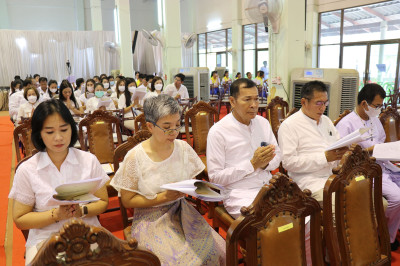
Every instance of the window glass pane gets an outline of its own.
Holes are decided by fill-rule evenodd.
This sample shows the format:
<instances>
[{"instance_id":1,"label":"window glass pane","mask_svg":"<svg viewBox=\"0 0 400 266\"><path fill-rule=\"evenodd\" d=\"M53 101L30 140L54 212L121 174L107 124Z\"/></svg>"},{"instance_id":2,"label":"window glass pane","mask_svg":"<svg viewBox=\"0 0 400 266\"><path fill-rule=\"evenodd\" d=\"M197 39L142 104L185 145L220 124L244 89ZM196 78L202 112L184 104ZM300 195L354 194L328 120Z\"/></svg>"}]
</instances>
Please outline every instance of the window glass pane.
<instances>
[{"instance_id":1,"label":"window glass pane","mask_svg":"<svg viewBox=\"0 0 400 266\"><path fill-rule=\"evenodd\" d=\"M225 67L226 65L226 53L217 53L216 60L216 66L219 67Z\"/></svg>"},{"instance_id":2,"label":"window glass pane","mask_svg":"<svg viewBox=\"0 0 400 266\"><path fill-rule=\"evenodd\" d=\"M260 23L258 24L257 25L257 48L268 48L268 34L266 31L266 27L265 29L264 23Z\"/></svg>"},{"instance_id":3,"label":"window glass pane","mask_svg":"<svg viewBox=\"0 0 400 266\"><path fill-rule=\"evenodd\" d=\"M211 32L207 33L207 51L209 52L213 52L226 51L226 31L224 30L219 31Z\"/></svg>"},{"instance_id":4,"label":"window glass pane","mask_svg":"<svg viewBox=\"0 0 400 266\"><path fill-rule=\"evenodd\" d=\"M355 46L347 46L343 47L343 59L342 68L347 69L356 69L359 73L359 89L361 89L364 85L365 70L366 60L366 56L367 46L365 45L359 45Z\"/></svg>"},{"instance_id":5,"label":"window glass pane","mask_svg":"<svg viewBox=\"0 0 400 266\"><path fill-rule=\"evenodd\" d=\"M244 28L244 37L243 39L244 49L254 49L255 47L255 25L253 24L249 25L245 25Z\"/></svg>"},{"instance_id":6,"label":"window glass pane","mask_svg":"<svg viewBox=\"0 0 400 266\"><path fill-rule=\"evenodd\" d=\"M348 42L391 39L400 37L400 32L399 28L400 24L399 17L400 1L389 1L382 3L374 4L365 6L347 9L344 10L344 29L343 41Z\"/></svg>"},{"instance_id":7,"label":"window glass pane","mask_svg":"<svg viewBox=\"0 0 400 266\"><path fill-rule=\"evenodd\" d=\"M395 77L396 77L397 54L398 48L398 44L378 44L376 45L371 45L370 56L369 74L369 78L368 82L378 83L380 85L384 88L387 94L391 94L393 93Z\"/></svg>"},{"instance_id":8,"label":"window glass pane","mask_svg":"<svg viewBox=\"0 0 400 266\"><path fill-rule=\"evenodd\" d=\"M262 70L264 73L264 80L268 79L269 73L269 69L268 62L269 54L268 50L260 50L262 51L258 51L257 58L257 70Z\"/></svg>"},{"instance_id":9,"label":"window glass pane","mask_svg":"<svg viewBox=\"0 0 400 266\"><path fill-rule=\"evenodd\" d=\"M205 38L205 34L199 34L198 37L198 53L205 53L206 51L206 45Z\"/></svg>"},{"instance_id":10,"label":"window glass pane","mask_svg":"<svg viewBox=\"0 0 400 266\"><path fill-rule=\"evenodd\" d=\"M209 68L210 72L214 70L215 70L216 64L216 53L208 53L207 56L207 67Z\"/></svg>"},{"instance_id":11,"label":"window glass pane","mask_svg":"<svg viewBox=\"0 0 400 266\"><path fill-rule=\"evenodd\" d=\"M339 66L339 57L340 49L339 45L327 45L325 46L320 46L319 55L319 68L338 68Z\"/></svg>"},{"instance_id":12,"label":"window glass pane","mask_svg":"<svg viewBox=\"0 0 400 266\"><path fill-rule=\"evenodd\" d=\"M232 47L232 29L228 29L228 49Z\"/></svg>"},{"instance_id":13,"label":"window glass pane","mask_svg":"<svg viewBox=\"0 0 400 266\"><path fill-rule=\"evenodd\" d=\"M199 67L204 67L208 66L206 64L206 54L199 54Z\"/></svg>"},{"instance_id":14,"label":"window glass pane","mask_svg":"<svg viewBox=\"0 0 400 266\"><path fill-rule=\"evenodd\" d=\"M232 79L233 79L233 78L235 75L234 76L232 72L231 74L232 70L232 54L230 53L228 53L228 69L230 72L230 74L229 74Z\"/></svg>"},{"instance_id":15,"label":"window glass pane","mask_svg":"<svg viewBox=\"0 0 400 266\"><path fill-rule=\"evenodd\" d=\"M248 51L244 51L244 56L243 60L244 64L244 72L242 76L243 77L247 77L244 75L248 72L251 72L253 76L254 79L255 77L254 69L255 65L255 50L246 50Z\"/></svg>"},{"instance_id":16,"label":"window glass pane","mask_svg":"<svg viewBox=\"0 0 400 266\"><path fill-rule=\"evenodd\" d=\"M320 20L320 44L335 44L340 42L340 35L341 15L341 10L337 11L321 13Z\"/></svg>"}]
</instances>

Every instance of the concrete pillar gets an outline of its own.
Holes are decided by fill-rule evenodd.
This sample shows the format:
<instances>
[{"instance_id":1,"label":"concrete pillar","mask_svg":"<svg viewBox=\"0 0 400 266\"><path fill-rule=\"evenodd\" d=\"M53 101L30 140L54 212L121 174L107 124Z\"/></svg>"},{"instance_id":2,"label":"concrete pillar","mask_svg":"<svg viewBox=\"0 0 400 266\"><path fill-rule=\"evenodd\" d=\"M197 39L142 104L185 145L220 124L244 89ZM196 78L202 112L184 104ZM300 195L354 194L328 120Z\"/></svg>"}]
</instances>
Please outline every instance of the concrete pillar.
<instances>
[{"instance_id":1,"label":"concrete pillar","mask_svg":"<svg viewBox=\"0 0 400 266\"><path fill-rule=\"evenodd\" d=\"M115 26L115 32L117 32L119 37L119 43L117 39L116 41L120 48L119 50L120 62L120 72L125 76L130 77L134 77L133 61L132 50L132 36L131 32L130 11L130 5L129 0L115 0L117 20L115 20L119 22Z\"/></svg>"},{"instance_id":2,"label":"concrete pillar","mask_svg":"<svg viewBox=\"0 0 400 266\"><path fill-rule=\"evenodd\" d=\"M0 29L10 29L8 13L8 9L7 2L6 0L0 0Z\"/></svg>"},{"instance_id":3,"label":"concrete pillar","mask_svg":"<svg viewBox=\"0 0 400 266\"><path fill-rule=\"evenodd\" d=\"M237 0L232 6L232 70L229 70L234 78L237 72L242 72L243 51L242 32L242 0ZM246 73L242 73L242 77L244 77Z\"/></svg>"},{"instance_id":4,"label":"concrete pillar","mask_svg":"<svg viewBox=\"0 0 400 266\"><path fill-rule=\"evenodd\" d=\"M91 21L93 31L101 31L103 30L102 19L101 0L90 0Z\"/></svg>"},{"instance_id":5,"label":"concrete pillar","mask_svg":"<svg viewBox=\"0 0 400 266\"><path fill-rule=\"evenodd\" d=\"M162 0L163 16L163 25L162 32L165 39L165 47L163 51L163 71L167 76L166 84L172 83L173 77L176 73L177 69L182 66L182 58L181 53L182 49L181 36L180 6L180 0Z\"/></svg>"}]
</instances>

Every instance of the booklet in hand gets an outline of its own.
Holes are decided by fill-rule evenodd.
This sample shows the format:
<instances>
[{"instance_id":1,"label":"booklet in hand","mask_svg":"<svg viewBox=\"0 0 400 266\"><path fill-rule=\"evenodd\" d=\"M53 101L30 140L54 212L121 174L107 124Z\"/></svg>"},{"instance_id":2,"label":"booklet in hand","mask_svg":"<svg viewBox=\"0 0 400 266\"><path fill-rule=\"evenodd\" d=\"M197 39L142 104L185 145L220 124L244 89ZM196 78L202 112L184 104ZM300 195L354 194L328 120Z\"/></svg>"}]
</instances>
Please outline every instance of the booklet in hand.
<instances>
[{"instance_id":1,"label":"booklet in hand","mask_svg":"<svg viewBox=\"0 0 400 266\"><path fill-rule=\"evenodd\" d=\"M362 129L358 129L348 135L345 136L334 143L327 148L326 151L333 150L339 148L345 147L351 145L351 144L360 142L368 139L372 137L371 136L367 134L364 134L371 128L360 128Z\"/></svg>"},{"instance_id":2,"label":"booklet in hand","mask_svg":"<svg viewBox=\"0 0 400 266\"><path fill-rule=\"evenodd\" d=\"M217 184L211 183L203 180L192 179L186 180L174 183L166 184L159 186L162 188L168 190L173 190L181 192L197 198L204 201L215 201L217 202L223 200L224 198L222 195L212 189L212 188L218 190L223 190L223 187Z\"/></svg>"},{"instance_id":3,"label":"booklet in hand","mask_svg":"<svg viewBox=\"0 0 400 266\"><path fill-rule=\"evenodd\" d=\"M111 99L107 97L104 97L100 99L98 103L97 108L100 108L102 106L108 107L112 101Z\"/></svg>"},{"instance_id":4,"label":"booklet in hand","mask_svg":"<svg viewBox=\"0 0 400 266\"><path fill-rule=\"evenodd\" d=\"M93 195L100 184L103 178L96 178L92 179L85 180L72 182L71 183L63 184L55 188L56 194L54 194L52 198L50 198L47 204L49 205L64 205L84 203L95 201L99 200L99 198Z\"/></svg>"},{"instance_id":5,"label":"booklet in hand","mask_svg":"<svg viewBox=\"0 0 400 266\"><path fill-rule=\"evenodd\" d=\"M142 85L140 86L134 90L133 94L132 95L132 100L138 99L139 101L143 100L143 99L145 96L147 92L147 90L145 86Z\"/></svg>"},{"instance_id":6,"label":"booklet in hand","mask_svg":"<svg viewBox=\"0 0 400 266\"><path fill-rule=\"evenodd\" d=\"M376 158L376 160L385 161L400 161L400 141L397 141L393 142L389 142L385 143L375 144L372 156Z\"/></svg>"}]
</instances>

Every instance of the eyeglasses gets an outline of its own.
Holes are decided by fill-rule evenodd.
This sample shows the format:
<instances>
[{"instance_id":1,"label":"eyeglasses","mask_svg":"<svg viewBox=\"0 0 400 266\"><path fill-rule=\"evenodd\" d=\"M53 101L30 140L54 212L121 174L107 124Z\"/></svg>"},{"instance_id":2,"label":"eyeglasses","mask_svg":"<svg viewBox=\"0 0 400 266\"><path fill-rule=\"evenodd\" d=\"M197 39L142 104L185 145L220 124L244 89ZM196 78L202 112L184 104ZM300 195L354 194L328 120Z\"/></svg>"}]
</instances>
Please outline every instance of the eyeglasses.
<instances>
[{"instance_id":1,"label":"eyeglasses","mask_svg":"<svg viewBox=\"0 0 400 266\"><path fill-rule=\"evenodd\" d=\"M155 123L152 123L153 125L157 127L163 131L165 135L171 135L175 133L179 133L181 128L183 127L181 126L180 126L174 129L164 129L159 126Z\"/></svg>"},{"instance_id":2,"label":"eyeglasses","mask_svg":"<svg viewBox=\"0 0 400 266\"><path fill-rule=\"evenodd\" d=\"M315 106L316 105L319 107L325 106L326 107L328 106L330 102L329 101L329 100L325 101L319 101L315 102ZM304 98L310 101L312 99L306 98Z\"/></svg>"},{"instance_id":3,"label":"eyeglasses","mask_svg":"<svg viewBox=\"0 0 400 266\"><path fill-rule=\"evenodd\" d=\"M383 107L383 105L375 105L371 103L372 104L367 104L375 108L376 109L382 109Z\"/></svg>"}]
</instances>

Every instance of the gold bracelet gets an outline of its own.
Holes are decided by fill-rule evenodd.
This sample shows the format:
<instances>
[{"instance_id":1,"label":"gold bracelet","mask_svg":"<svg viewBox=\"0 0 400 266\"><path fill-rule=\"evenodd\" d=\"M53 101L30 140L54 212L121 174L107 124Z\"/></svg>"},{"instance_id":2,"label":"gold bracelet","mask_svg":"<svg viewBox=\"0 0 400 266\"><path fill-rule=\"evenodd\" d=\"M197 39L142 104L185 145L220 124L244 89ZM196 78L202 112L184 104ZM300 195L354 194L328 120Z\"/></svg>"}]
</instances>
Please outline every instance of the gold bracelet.
<instances>
[{"instance_id":1,"label":"gold bracelet","mask_svg":"<svg viewBox=\"0 0 400 266\"><path fill-rule=\"evenodd\" d=\"M56 222L54 223L58 223L59 221L55 218L54 213L54 212L56 209L57 208L53 208L51 212L52 219Z\"/></svg>"}]
</instances>

